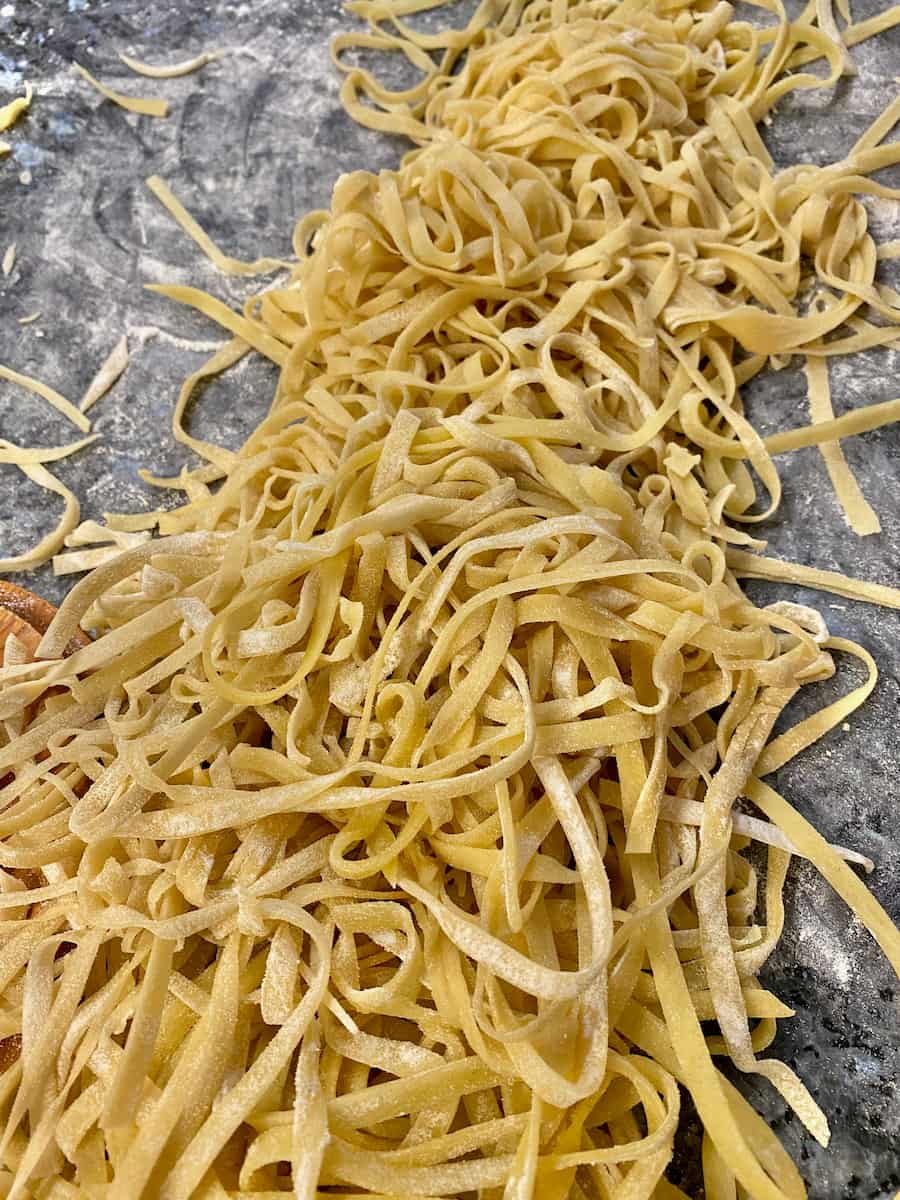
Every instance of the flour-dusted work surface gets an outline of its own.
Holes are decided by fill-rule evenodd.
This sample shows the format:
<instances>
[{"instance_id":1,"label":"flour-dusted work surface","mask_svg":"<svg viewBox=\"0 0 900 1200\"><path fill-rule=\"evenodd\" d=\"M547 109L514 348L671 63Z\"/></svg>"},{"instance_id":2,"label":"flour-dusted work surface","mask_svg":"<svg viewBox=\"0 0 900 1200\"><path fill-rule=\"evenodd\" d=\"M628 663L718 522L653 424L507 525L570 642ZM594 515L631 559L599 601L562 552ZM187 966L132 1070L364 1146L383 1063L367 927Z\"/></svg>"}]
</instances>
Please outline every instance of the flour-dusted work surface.
<instances>
[{"instance_id":1,"label":"flour-dusted work surface","mask_svg":"<svg viewBox=\"0 0 900 1200\"><path fill-rule=\"evenodd\" d=\"M223 337L204 317L144 290L145 283L195 283L237 307L255 285L218 274L144 186L145 176L160 174L227 254L289 256L293 224L307 209L326 206L334 179L343 171L393 165L403 145L360 128L344 115L327 43L348 21L337 0L260 0L252 3L12 0L0 4L0 105L33 84L33 107L6 136L14 149L0 164L0 253L16 242L15 264L0 280L0 362L38 377L76 401L124 331L132 354L126 374L92 412L98 443L54 468L91 517L178 503L178 494L147 487L136 472L172 475L192 459L171 437L170 420L180 381ZM772 1051L798 1069L832 1121L832 1146L820 1149L764 1082L738 1081L770 1120L807 1179L813 1200L891 1200L900 1185L900 991L878 949L809 866L794 862L785 934L764 979L798 1014L781 1031ZM900 918L900 614L794 589L791 596L819 607L833 632L858 639L874 654L882 673L875 694L850 722L781 771L774 782L827 837L866 854L878 864L869 884L891 915ZM845 442L845 451L883 525L882 534L859 540L844 524L817 450L804 450L778 459L786 490L781 512L764 530L771 554L896 585L900 571L900 433L895 426ZM853 50L859 74L834 91L791 96L765 135L778 163L836 161L898 90L900 35L896 30ZM272 394L274 370L252 357L203 390L188 419L192 434L236 447L258 422ZM58 517L57 501L9 466L0 466L0 556L27 549ZM900 395L898 353L880 351L840 362L831 372L836 411ZM0 435L23 445L63 443L74 431L42 402L4 383L0 387ZM747 397L754 421L764 433L806 422L802 373L789 367L756 380ZM172 105L168 120L132 116L107 101L73 73L71 62L81 62L104 82L130 94L164 96ZM116 58L120 50L154 63L171 63L213 49L231 53L197 73L163 82L133 76ZM841 660L838 679L804 690L801 705L811 708L859 682L855 664ZM676 1163L685 1187L697 1189L699 1144L687 1124ZM872 203L873 227L881 239L900 238L900 204ZM44 569L18 581L57 600L69 585ZM884 3L854 0L854 17L875 14ZM752 595L787 595L786 590L749 585Z\"/></svg>"}]
</instances>

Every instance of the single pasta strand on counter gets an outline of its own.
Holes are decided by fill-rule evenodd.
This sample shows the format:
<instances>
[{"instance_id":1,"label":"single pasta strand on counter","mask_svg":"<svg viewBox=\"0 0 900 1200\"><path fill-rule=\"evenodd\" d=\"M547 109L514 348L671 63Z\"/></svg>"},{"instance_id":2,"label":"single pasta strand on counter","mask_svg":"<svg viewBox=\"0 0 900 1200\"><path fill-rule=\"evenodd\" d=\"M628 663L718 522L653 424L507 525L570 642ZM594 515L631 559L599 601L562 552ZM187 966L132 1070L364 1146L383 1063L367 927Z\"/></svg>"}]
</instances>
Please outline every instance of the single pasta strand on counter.
<instances>
[{"instance_id":1,"label":"single pasta strand on counter","mask_svg":"<svg viewBox=\"0 0 900 1200\"><path fill-rule=\"evenodd\" d=\"M21 115L29 109L33 95L33 90L30 84L25 82L25 97L16 97L0 108L0 132L6 131L12 127Z\"/></svg>"},{"instance_id":2,"label":"single pasta strand on counter","mask_svg":"<svg viewBox=\"0 0 900 1200\"><path fill-rule=\"evenodd\" d=\"M204 66L219 59L224 55L222 50L202 53L190 59L167 65L158 65L148 64L120 52L118 57L134 72L150 78L165 79L183 76L198 70Z\"/></svg>"},{"instance_id":3,"label":"single pasta strand on counter","mask_svg":"<svg viewBox=\"0 0 900 1200\"><path fill-rule=\"evenodd\" d=\"M706 1200L800 1200L806 1186L775 1135L718 1068L720 1059L769 1081L819 1142L828 1142L828 1119L804 1081L766 1052L788 1009L757 980L781 933L790 856L812 860L900 969L900 934L848 864L866 857L828 844L763 778L847 719L873 690L877 666L862 647L831 636L817 611L784 601L761 608L741 592L739 576L785 579L900 608L900 591L766 558L755 530L782 495L772 454L819 444L852 527L870 533L877 523L838 451L840 439L897 420L897 400L835 418L827 391L827 356L897 343L900 306L876 276L877 254L857 192L895 195L868 175L900 158L887 113L837 166L775 169L756 127L789 90L833 84L849 67L847 47L900 21L900 10L842 30L824 0L790 23L777 0L758 4L778 20L758 28L711 1L483 0L465 27L421 33L404 19L442 5L431 0L353 0L368 30L336 39L336 58L353 48L402 52L421 81L395 92L357 65L346 68L343 101L361 123L414 141L398 170L341 176L329 208L297 224L290 277L234 310L196 287L154 287L226 327L233 337L181 388L172 428L205 462L173 481L185 503L145 518L64 528L60 571L96 565L70 592L30 661L9 651L0 675L0 903L8 936L0 954L4 1065L0 1080L0 1179L10 1200L352 1195L491 1200L670 1200L687 1194L666 1179L685 1086L704 1124L702 1163ZM270 412L237 453L189 436L182 421L196 386L253 349L281 369ZM741 386L796 353L808 365L811 411L763 441L744 412ZM804 685L831 677L844 654L864 665L865 681L771 739L774 726ZM152 190L220 268L246 272L283 264L227 259L159 179ZM18 460L31 473L69 446ZM767 862L762 886L746 849L754 841ZM62 657L79 627L96 640ZM747 796L766 820L735 810ZM824 58L826 77L801 69Z\"/></svg>"},{"instance_id":4,"label":"single pasta strand on counter","mask_svg":"<svg viewBox=\"0 0 900 1200\"><path fill-rule=\"evenodd\" d=\"M85 68L76 62L72 64L75 69L86 81L106 98L127 111L140 115L162 118L168 117L169 105L167 101L157 98L132 97L110 88L99 80Z\"/></svg>"}]
</instances>

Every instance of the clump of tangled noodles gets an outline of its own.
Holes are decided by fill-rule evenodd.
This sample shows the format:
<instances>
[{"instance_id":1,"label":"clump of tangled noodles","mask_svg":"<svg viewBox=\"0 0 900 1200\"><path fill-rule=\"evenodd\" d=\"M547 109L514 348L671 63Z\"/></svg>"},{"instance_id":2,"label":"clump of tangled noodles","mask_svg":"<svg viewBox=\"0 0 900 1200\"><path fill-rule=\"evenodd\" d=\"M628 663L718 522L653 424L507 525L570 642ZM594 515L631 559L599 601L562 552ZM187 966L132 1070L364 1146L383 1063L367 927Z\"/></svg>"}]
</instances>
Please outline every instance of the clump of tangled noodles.
<instances>
[{"instance_id":1,"label":"clump of tangled noodles","mask_svg":"<svg viewBox=\"0 0 900 1200\"><path fill-rule=\"evenodd\" d=\"M483 0L466 28L426 33L406 21L432 0L354 0L369 29L337 39L347 110L364 124L414 141L399 169L340 177L330 207L299 222L290 274L236 311L195 288L159 289L215 318L234 338L183 386L174 431L206 460L177 479L185 504L147 517L109 516L110 553L72 589L31 662L11 638L2 673L0 1022L0 1192L11 1200L223 1200L240 1196L456 1198L471 1200L684 1200L666 1176L685 1088L701 1118L706 1200L800 1200L806 1187L776 1137L716 1064L765 1077L821 1143L828 1123L803 1081L766 1051L787 1008L756 979L782 932L784 879L793 854L813 861L900 969L900 936L847 862L861 857L827 843L764 778L852 713L873 688L876 667L864 648L831 636L817 611L785 602L758 608L740 589L742 575L800 582L900 608L900 592L765 558L755 533L781 497L773 454L818 443L849 522L861 534L879 527L841 452L840 439L900 417L897 400L833 417L827 358L900 341L900 297L882 283L860 193L893 197L870 173L900 160L886 137L900 114L896 100L839 164L776 170L756 127L791 89L830 86L851 66L847 47L900 20L897 10L846 29L823 0L789 23L778 0L759 0L759 25L710 0ZM198 384L254 350L281 367L271 411L237 454L187 436L181 418ZM796 355L806 363L811 411L763 440L743 411L741 385ZM868 681L773 738L773 725L800 689L835 672L834 651L860 659ZM357 49L405 54L419 81L393 91L353 61ZM211 244L159 179L154 191L207 250ZM80 626L95 639L66 658L62 652Z\"/></svg>"}]
</instances>

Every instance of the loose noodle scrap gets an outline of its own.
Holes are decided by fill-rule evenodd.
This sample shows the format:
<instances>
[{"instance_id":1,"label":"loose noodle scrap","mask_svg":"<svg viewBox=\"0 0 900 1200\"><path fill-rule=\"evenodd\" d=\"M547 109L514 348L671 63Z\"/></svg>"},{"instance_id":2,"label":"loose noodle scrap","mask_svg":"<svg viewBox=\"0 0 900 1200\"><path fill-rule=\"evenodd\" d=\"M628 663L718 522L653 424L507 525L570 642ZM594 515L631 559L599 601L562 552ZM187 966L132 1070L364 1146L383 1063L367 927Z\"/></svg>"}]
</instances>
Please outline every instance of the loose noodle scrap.
<instances>
[{"instance_id":1,"label":"loose noodle scrap","mask_svg":"<svg viewBox=\"0 0 900 1200\"><path fill-rule=\"evenodd\" d=\"M39 461L43 456L47 462L64 455L51 452L37 452L14 446L0 438L0 453L6 461L13 463L31 481L46 490L58 495L64 501L64 509L55 528L38 541L30 550L17 554L0 557L0 572L6 572L27 570L37 566L53 556L62 545L66 536L77 526L80 514L80 505L76 495ZM70 454L85 445L87 440L83 440L71 447L60 448Z\"/></svg>"},{"instance_id":2,"label":"loose noodle scrap","mask_svg":"<svg viewBox=\"0 0 900 1200\"><path fill-rule=\"evenodd\" d=\"M33 90L30 84L25 82L25 97L17 97L0 108L0 132L10 129L22 114L26 112L30 106L33 95Z\"/></svg>"},{"instance_id":3,"label":"loose noodle scrap","mask_svg":"<svg viewBox=\"0 0 900 1200\"><path fill-rule=\"evenodd\" d=\"M262 258L250 263L235 259L223 253L184 207L165 182L159 176L150 176L145 181L148 188L166 208L176 221L207 255L217 268L225 273L235 275L252 276L285 269L289 264L269 258Z\"/></svg>"},{"instance_id":4,"label":"loose noodle scrap","mask_svg":"<svg viewBox=\"0 0 900 1200\"><path fill-rule=\"evenodd\" d=\"M127 368L130 359L127 336L122 335L95 375L78 405L80 412L86 412L111 389Z\"/></svg>"},{"instance_id":5,"label":"loose noodle scrap","mask_svg":"<svg viewBox=\"0 0 900 1200\"><path fill-rule=\"evenodd\" d=\"M782 489L771 455L801 445L825 445L897 418L897 401L834 419L818 390L809 425L763 441L745 415L740 387L767 366L897 342L900 308L876 277L877 255L856 192L894 195L867 175L900 157L883 120L843 164L775 171L755 127L790 89L824 86L803 64L823 57L833 84L863 26L838 27L824 2L789 24L778 0L759 4L779 20L759 29L719 2L484 0L464 29L419 34L403 18L437 6L430 0L354 0L370 27L335 46L401 51L423 78L397 93L357 66L346 70L344 102L363 124L409 135L417 145L397 171L342 176L329 209L299 223L291 278L251 299L242 315L193 287L155 289L208 315L234 336L181 390L173 427L206 461L178 478L187 500L174 511L111 518L98 566L73 587L31 661L7 660L0 689L0 858L7 939L0 955L0 1014L8 1047L0 1083L0 1176L9 1198L212 1199L241 1196L670 1200L686 1194L666 1179L685 1086L704 1124L702 1159L706 1200L800 1200L806 1187L774 1134L719 1070L717 1058L768 1080L821 1143L828 1120L800 1078L766 1053L788 1009L757 980L783 929L785 878L794 853L816 864L900 970L900 934L844 859L762 779L844 720L873 690L876 665L862 648L831 636L818 612L791 603L758 607L741 592L737 576L783 578L900 608L900 591L763 558L754 528L777 507ZM282 369L271 411L237 454L188 437L181 420L198 382L236 363L252 346ZM835 673L835 654L858 658L866 681L771 740L774 725L803 686ZM840 459L831 456L838 494L861 524ZM104 534L92 525L66 537L74 555ZM63 659L78 627L97 639ZM745 849L765 845L764 882ZM749 796L765 819L734 811Z\"/></svg>"},{"instance_id":6,"label":"loose noodle scrap","mask_svg":"<svg viewBox=\"0 0 900 1200\"><path fill-rule=\"evenodd\" d=\"M64 539L79 524L80 504L74 493L42 464L58 461L75 453L97 440L98 435L90 435L90 421L61 394L41 381L0 365L0 379L14 384L44 399L87 436L65 446L44 448L20 447L0 438L0 461L14 465L32 482L63 499L64 510L55 528L43 537L30 549L19 554L0 557L0 571L4 572L30 569L39 565L54 555L63 543Z\"/></svg>"},{"instance_id":7,"label":"loose noodle scrap","mask_svg":"<svg viewBox=\"0 0 900 1200\"><path fill-rule=\"evenodd\" d=\"M58 392L41 381L0 364L0 379L14 384L44 399L82 432L88 433L91 427L90 422L75 406Z\"/></svg>"},{"instance_id":8,"label":"loose noodle scrap","mask_svg":"<svg viewBox=\"0 0 900 1200\"><path fill-rule=\"evenodd\" d=\"M52 561L54 575L74 574L92 569L117 557L121 551L143 544L149 539L150 533L146 531L132 531L111 529L94 521L84 521L64 538L67 552L56 554Z\"/></svg>"},{"instance_id":9,"label":"loose noodle scrap","mask_svg":"<svg viewBox=\"0 0 900 1200\"><path fill-rule=\"evenodd\" d=\"M72 63L76 71L90 84L106 98L125 110L135 114L163 118L167 117L169 112L169 105L167 101L156 98L134 97L115 91L102 83L84 67L77 63Z\"/></svg>"},{"instance_id":10,"label":"loose noodle scrap","mask_svg":"<svg viewBox=\"0 0 900 1200\"><path fill-rule=\"evenodd\" d=\"M145 63L123 53L119 53L119 58L134 72L150 78L174 78L189 74L222 57L225 51L214 51L202 53L190 59L169 65L153 65Z\"/></svg>"}]
</instances>

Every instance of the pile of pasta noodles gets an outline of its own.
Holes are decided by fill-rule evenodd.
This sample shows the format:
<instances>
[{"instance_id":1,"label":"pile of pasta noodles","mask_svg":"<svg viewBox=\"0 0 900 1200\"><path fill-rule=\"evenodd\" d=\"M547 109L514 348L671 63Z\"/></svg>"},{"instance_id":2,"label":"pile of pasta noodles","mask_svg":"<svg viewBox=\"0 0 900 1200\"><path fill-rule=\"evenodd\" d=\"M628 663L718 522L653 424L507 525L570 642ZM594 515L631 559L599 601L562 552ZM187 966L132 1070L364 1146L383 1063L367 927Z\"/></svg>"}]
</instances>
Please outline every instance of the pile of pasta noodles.
<instances>
[{"instance_id":1,"label":"pile of pasta noodles","mask_svg":"<svg viewBox=\"0 0 900 1200\"><path fill-rule=\"evenodd\" d=\"M756 978L782 932L784 880L793 854L815 862L900 970L900 936L847 862L861 857L827 843L763 778L847 717L872 690L876 669L865 649L831 636L818 612L785 601L759 608L741 592L740 575L792 580L899 607L900 593L764 558L756 532L780 500L774 453L818 443L851 526L865 534L878 526L841 453L840 438L898 418L897 401L834 418L827 387L828 356L900 342L900 297L879 281L861 193L894 196L869 175L900 156L884 139L900 114L896 101L836 166L775 169L756 127L790 89L830 85L851 66L846 47L900 20L897 11L841 31L828 3L812 3L793 24L768 0L757 26L706 0L484 0L464 29L425 33L404 19L434 5L423 0L354 0L369 30L337 41L351 115L416 142L398 170L342 176L329 209L300 221L290 275L236 312L193 288L162 288L230 328L232 340L183 386L174 428L206 461L173 482L187 493L180 509L107 519L114 552L72 589L31 662L11 638L2 672L0 1035L0 1192L11 1200L222 1200L236 1196L669 1200L686 1194L667 1178L684 1086L701 1116L706 1200L796 1200L807 1192L771 1129L718 1069L724 1061L766 1078L822 1143L828 1122L801 1079L765 1052L788 1009ZM270 413L237 454L187 436L180 421L199 384L253 349L282 368ZM763 441L743 413L741 385L797 354L807 365L810 413L784 413L784 432ZM834 652L861 660L867 681L773 738L773 726L801 687L835 672ZM345 58L359 49L402 52L420 81L394 91ZM201 242L204 237L160 180L155 191ZM61 656L78 626L97 635L89 646Z\"/></svg>"}]
</instances>

